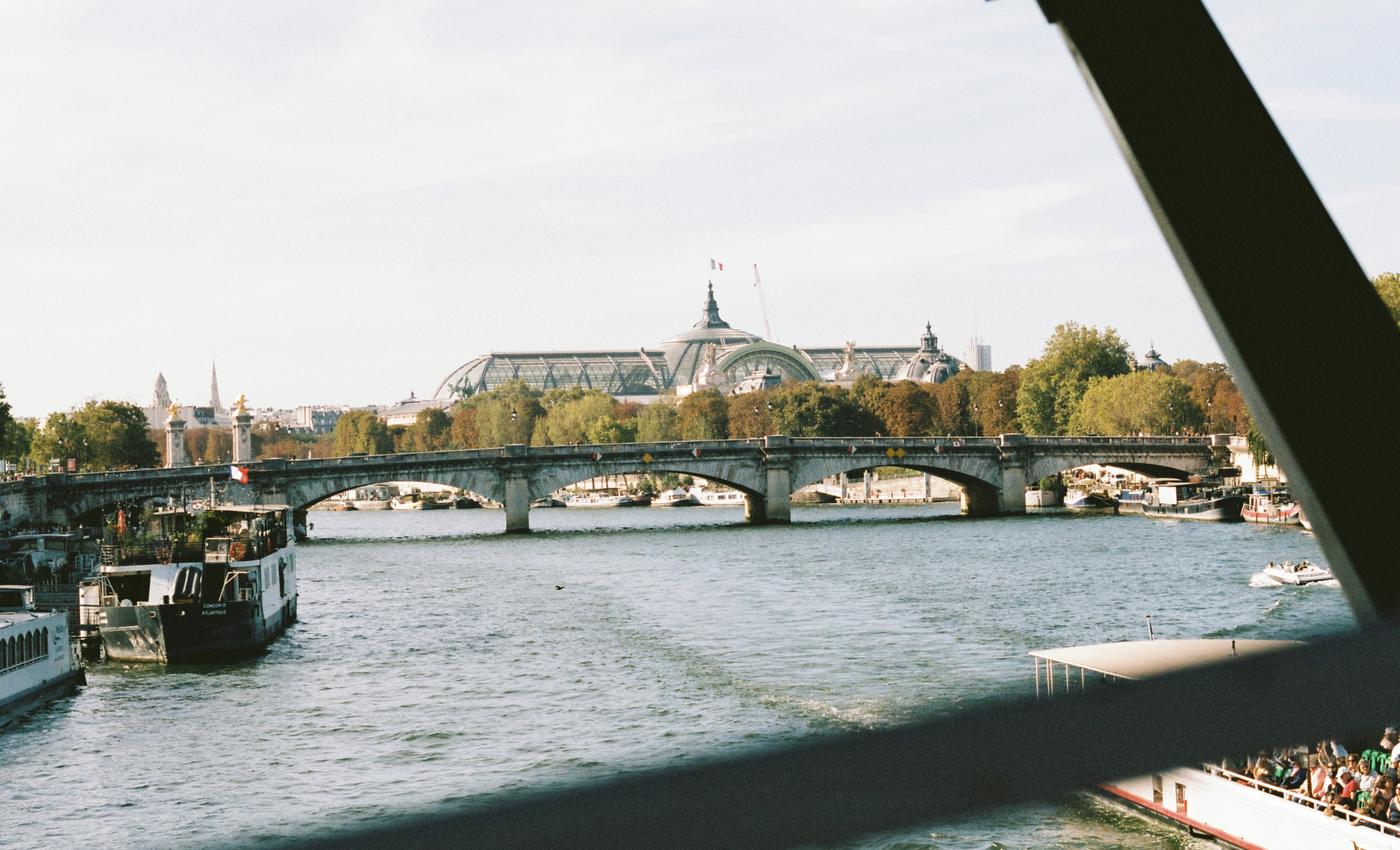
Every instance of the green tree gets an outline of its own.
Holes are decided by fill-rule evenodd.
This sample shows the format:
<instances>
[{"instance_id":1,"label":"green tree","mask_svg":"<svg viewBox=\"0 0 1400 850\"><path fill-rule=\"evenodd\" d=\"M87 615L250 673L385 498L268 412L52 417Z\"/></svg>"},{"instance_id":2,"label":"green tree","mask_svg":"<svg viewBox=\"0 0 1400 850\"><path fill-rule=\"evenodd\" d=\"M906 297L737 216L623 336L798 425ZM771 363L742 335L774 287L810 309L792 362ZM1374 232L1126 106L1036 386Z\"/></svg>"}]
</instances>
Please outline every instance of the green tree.
<instances>
[{"instance_id":1,"label":"green tree","mask_svg":"<svg viewBox=\"0 0 1400 850\"><path fill-rule=\"evenodd\" d=\"M76 459L81 470L104 470L157 466L161 451L151 439L144 410L129 403L113 401L91 401L74 411L51 413L40 430L34 434L30 455L42 467L52 460Z\"/></svg>"},{"instance_id":2,"label":"green tree","mask_svg":"<svg viewBox=\"0 0 1400 850\"><path fill-rule=\"evenodd\" d=\"M566 390L553 390L545 392L540 401L545 413L534 428L533 443L543 445L569 445L584 442L593 442L587 435L600 418L615 421L614 414L615 402L611 395L599 390L573 388Z\"/></svg>"},{"instance_id":3,"label":"green tree","mask_svg":"<svg viewBox=\"0 0 1400 850\"><path fill-rule=\"evenodd\" d=\"M2 383L0 385L0 459L9 460L18 459L14 456L16 435L14 432L15 422L11 412L12 408L6 397Z\"/></svg>"},{"instance_id":4,"label":"green tree","mask_svg":"<svg viewBox=\"0 0 1400 850\"><path fill-rule=\"evenodd\" d=\"M475 418L479 447L491 447L512 444L529 444L536 427L536 423L544 414L540 392L532 389L522 380L517 379L505 383L493 390L472 396L468 402L476 411Z\"/></svg>"},{"instance_id":5,"label":"green tree","mask_svg":"<svg viewBox=\"0 0 1400 850\"><path fill-rule=\"evenodd\" d=\"M1016 400L1020 381L1021 370L1019 366L1014 366L1000 372L962 370L950 381L963 384L969 409L968 416L974 432L981 435L997 435L1015 432L1018 428Z\"/></svg>"},{"instance_id":6,"label":"green tree","mask_svg":"<svg viewBox=\"0 0 1400 850\"><path fill-rule=\"evenodd\" d=\"M800 437L827 436L864 436L873 434L880 426L879 420L859 405L849 391L839 386L815 382L782 383L771 393L773 429L776 433Z\"/></svg>"},{"instance_id":7,"label":"green tree","mask_svg":"<svg viewBox=\"0 0 1400 850\"><path fill-rule=\"evenodd\" d=\"M1252 459L1257 466L1275 464L1275 459L1268 447L1262 432L1257 428L1257 424L1251 419L1248 424L1246 431L1246 442L1250 451Z\"/></svg>"},{"instance_id":8,"label":"green tree","mask_svg":"<svg viewBox=\"0 0 1400 850\"><path fill-rule=\"evenodd\" d=\"M614 444L636 441L636 432L630 423L626 424L620 423L609 414L597 418L587 429L584 437L587 442L599 444Z\"/></svg>"},{"instance_id":9,"label":"green tree","mask_svg":"<svg viewBox=\"0 0 1400 850\"><path fill-rule=\"evenodd\" d=\"M692 393L681 400L677 408L681 435L683 439L694 440L725 439L728 435L728 405L724 396L714 389L706 389Z\"/></svg>"},{"instance_id":10,"label":"green tree","mask_svg":"<svg viewBox=\"0 0 1400 850\"><path fill-rule=\"evenodd\" d=\"M660 399L642 408L636 418L636 439L641 442L666 442L680 439L679 415L674 404L669 399Z\"/></svg>"},{"instance_id":11,"label":"green tree","mask_svg":"<svg viewBox=\"0 0 1400 850\"><path fill-rule=\"evenodd\" d=\"M1191 385L1181 379L1165 372L1144 370L1110 378L1093 378L1083 397L1080 406L1070 421L1069 432L1076 434L1122 435L1143 434L1156 435L1199 432L1204 424L1203 413L1193 398Z\"/></svg>"},{"instance_id":12,"label":"green tree","mask_svg":"<svg viewBox=\"0 0 1400 850\"><path fill-rule=\"evenodd\" d=\"M1092 378L1121 376L1130 372L1128 348L1114 329L1108 328L1101 332L1096 328L1069 322L1057 326L1047 342L1041 357L1031 361L1023 368L1017 396L1017 412L1022 429L1029 434L1061 434L1067 432L1071 417L1075 414Z\"/></svg>"},{"instance_id":13,"label":"green tree","mask_svg":"<svg viewBox=\"0 0 1400 850\"><path fill-rule=\"evenodd\" d=\"M1380 274L1373 280L1373 284L1390 313L1391 318L1400 326L1400 273L1389 272Z\"/></svg>"},{"instance_id":14,"label":"green tree","mask_svg":"<svg viewBox=\"0 0 1400 850\"><path fill-rule=\"evenodd\" d=\"M409 426L404 435L403 446L406 451L415 452L424 452L439 451L448 448L451 438L452 422L447 413L439 408L426 408L418 413L412 426Z\"/></svg>"},{"instance_id":15,"label":"green tree","mask_svg":"<svg viewBox=\"0 0 1400 850\"><path fill-rule=\"evenodd\" d=\"M342 415L336 424L333 434L333 444L336 455L341 456L356 454L385 454L393 451L393 439L387 424L372 410L352 410Z\"/></svg>"},{"instance_id":16,"label":"green tree","mask_svg":"<svg viewBox=\"0 0 1400 850\"><path fill-rule=\"evenodd\" d=\"M36 420L29 418L11 420L5 438L7 449L0 458L19 464L31 455L31 447L38 428Z\"/></svg>"}]
</instances>

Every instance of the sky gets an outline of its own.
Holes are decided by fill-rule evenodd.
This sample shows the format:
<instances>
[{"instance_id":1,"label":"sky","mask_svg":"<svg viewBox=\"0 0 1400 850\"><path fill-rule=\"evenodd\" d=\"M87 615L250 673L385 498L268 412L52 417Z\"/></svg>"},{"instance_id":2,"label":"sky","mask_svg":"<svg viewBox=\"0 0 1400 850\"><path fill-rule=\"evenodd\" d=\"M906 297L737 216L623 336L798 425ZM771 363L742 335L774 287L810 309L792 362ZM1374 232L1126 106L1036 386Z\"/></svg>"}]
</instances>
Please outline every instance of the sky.
<instances>
[{"instance_id":1,"label":"sky","mask_svg":"<svg viewBox=\"0 0 1400 850\"><path fill-rule=\"evenodd\" d=\"M59 3L0 5L0 313L0 380L17 415L37 416L106 397L149 404L157 371L182 403L207 401L210 364L217 361L224 402L246 392L252 406L384 403L431 392L456 366L485 351L653 347L698 319L708 279L730 324L761 334L764 321L750 268L759 263L774 337L807 346L916 344L925 319L955 355L975 333L991 346L995 369L1033 358L1060 321L1115 327L1139 355L1153 343L1168 360L1221 356L1059 35L1030 0L640 3L254 2L216 5L135 1L123 4ZM1207 5L1368 274L1400 269L1400 66L1394 52L1400 6L1392 1L1212 0Z\"/></svg>"}]
</instances>

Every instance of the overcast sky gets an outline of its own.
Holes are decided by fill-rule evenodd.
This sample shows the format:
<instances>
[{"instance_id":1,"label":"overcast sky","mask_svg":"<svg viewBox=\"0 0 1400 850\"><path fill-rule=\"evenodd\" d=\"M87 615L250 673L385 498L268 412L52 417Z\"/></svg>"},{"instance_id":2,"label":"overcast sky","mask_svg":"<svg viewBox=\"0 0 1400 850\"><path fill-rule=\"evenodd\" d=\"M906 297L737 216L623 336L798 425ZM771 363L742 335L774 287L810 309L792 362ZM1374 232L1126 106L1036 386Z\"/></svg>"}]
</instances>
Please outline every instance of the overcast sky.
<instances>
[{"instance_id":1,"label":"overcast sky","mask_svg":"<svg viewBox=\"0 0 1400 850\"><path fill-rule=\"evenodd\" d=\"M1220 356L1060 38L1031 0L810 3L805 2L279 3L6 4L0 7L0 316L0 379L18 415L39 415L101 397L148 403L159 370L178 401L205 402L210 362L217 359L225 402L244 391L254 406L381 402L430 393L454 367L483 351L651 347L697 319L709 277L731 325L763 333L750 267L760 263L774 336L796 345L915 344L925 318L955 354L976 331L991 345L996 369L1034 357L1058 321L1115 326L1139 354L1153 342L1167 359ZM1400 5L1390 0L1336 3L1216 0L1208 5L1369 275L1400 268L1400 68L1395 51ZM730 267L711 276L709 257Z\"/></svg>"}]
</instances>

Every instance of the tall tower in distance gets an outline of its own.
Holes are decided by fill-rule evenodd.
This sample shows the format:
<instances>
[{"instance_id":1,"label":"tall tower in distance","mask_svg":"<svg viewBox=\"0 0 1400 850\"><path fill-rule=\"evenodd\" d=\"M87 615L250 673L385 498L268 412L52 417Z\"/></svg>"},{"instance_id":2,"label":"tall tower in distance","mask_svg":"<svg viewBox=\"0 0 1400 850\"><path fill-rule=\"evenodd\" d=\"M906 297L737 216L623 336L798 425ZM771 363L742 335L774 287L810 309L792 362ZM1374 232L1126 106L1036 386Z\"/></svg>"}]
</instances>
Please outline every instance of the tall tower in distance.
<instances>
[{"instance_id":1,"label":"tall tower in distance","mask_svg":"<svg viewBox=\"0 0 1400 850\"><path fill-rule=\"evenodd\" d=\"M211 363L211 393L209 405L215 413L219 412L222 408L218 386L216 364Z\"/></svg>"},{"instance_id":2,"label":"tall tower in distance","mask_svg":"<svg viewBox=\"0 0 1400 850\"><path fill-rule=\"evenodd\" d=\"M981 337L972 337L965 351L964 362L971 368L978 371L991 371L991 346L983 343Z\"/></svg>"}]
</instances>

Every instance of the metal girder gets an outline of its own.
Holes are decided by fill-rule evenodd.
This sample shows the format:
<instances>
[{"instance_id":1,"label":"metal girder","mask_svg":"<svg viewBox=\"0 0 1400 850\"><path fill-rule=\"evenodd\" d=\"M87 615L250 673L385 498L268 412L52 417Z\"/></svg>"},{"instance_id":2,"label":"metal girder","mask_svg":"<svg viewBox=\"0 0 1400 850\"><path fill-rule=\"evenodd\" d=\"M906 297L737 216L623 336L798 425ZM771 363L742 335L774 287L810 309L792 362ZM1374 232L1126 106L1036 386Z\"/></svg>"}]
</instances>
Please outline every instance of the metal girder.
<instances>
[{"instance_id":1,"label":"metal girder","mask_svg":"<svg viewBox=\"0 0 1400 850\"><path fill-rule=\"evenodd\" d=\"M1390 374L1400 362L1400 336L1208 14L1198 0L1038 0L1045 14L1063 32L1265 433L1303 501L1365 631L1290 651L1045 702L1013 701L890 729L821 738L687 767L664 769L560 791L499 795L467 809L300 843L302 847L747 848L825 845L1005 805L1048 799L1109 779L1287 741L1312 740L1385 725L1400 697L1400 631L1392 623L1400 601L1394 517L1354 470L1360 464L1369 480L1387 483L1400 479L1393 439L1400 401ZM1034 766L1032 778L986 755L1014 729L1018 760ZM1338 670L1371 671L1364 687L1336 688ZM1352 361L1356 351L1380 365L1381 377ZM1344 439L1369 426L1375 440ZM1260 706L1288 705L1290 710L1259 713ZM1299 348L1297 357L1279 356L1289 343Z\"/></svg>"},{"instance_id":2,"label":"metal girder","mask_svg":"<svg viewBox=\"0 0 1400 850\"><path fill-rule=\"evenodd\" d=\"M1358 466L1372 483L1400 481L1400 453L1388 444L1400 433L1400 389L1394 376L1400 365L1400 333L1200 0L1038 0L1047 18L1061 30L1245 395L1251 411L1304 506L1355 613L1364 624L1400 614L1400 522L1394 506L1363 485ZM1364 435L1347 445L1342 434Z\"/></svg>"}]
</instances>

